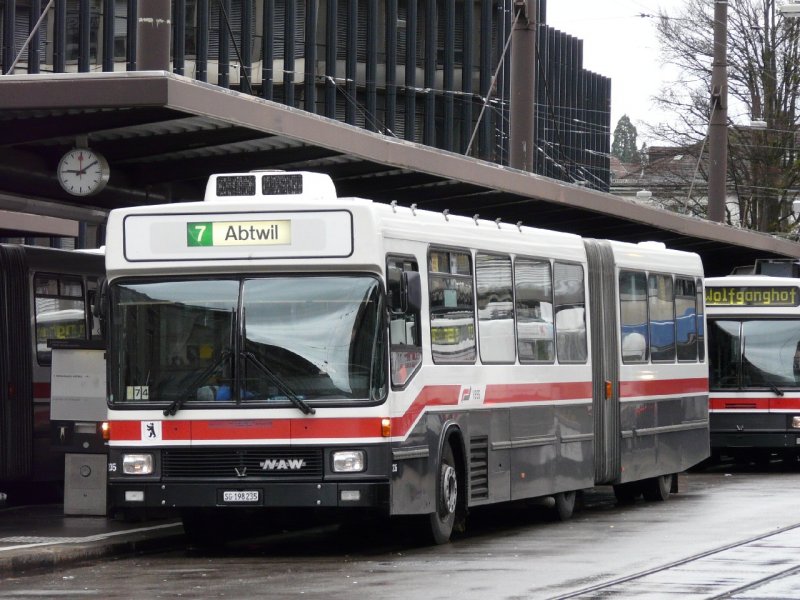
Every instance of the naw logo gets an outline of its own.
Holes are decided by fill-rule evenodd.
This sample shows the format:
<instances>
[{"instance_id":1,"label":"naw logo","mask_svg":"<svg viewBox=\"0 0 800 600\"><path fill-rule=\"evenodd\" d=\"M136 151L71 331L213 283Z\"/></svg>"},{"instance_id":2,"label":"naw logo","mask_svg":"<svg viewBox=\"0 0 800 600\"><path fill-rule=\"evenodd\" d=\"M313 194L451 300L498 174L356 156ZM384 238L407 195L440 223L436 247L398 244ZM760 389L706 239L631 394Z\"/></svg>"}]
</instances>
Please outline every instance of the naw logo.
<instances>
[{"instance_id":1,"label":"naw logo","mask_svg":"<svg viewBox=\"0 0 800 600\"><path fill-rule=\"evenodd\" d=\"M258 464L264 471L290 470L301 470L306 464L305 459L266 459Z\"/></svg>"}]
</instances>

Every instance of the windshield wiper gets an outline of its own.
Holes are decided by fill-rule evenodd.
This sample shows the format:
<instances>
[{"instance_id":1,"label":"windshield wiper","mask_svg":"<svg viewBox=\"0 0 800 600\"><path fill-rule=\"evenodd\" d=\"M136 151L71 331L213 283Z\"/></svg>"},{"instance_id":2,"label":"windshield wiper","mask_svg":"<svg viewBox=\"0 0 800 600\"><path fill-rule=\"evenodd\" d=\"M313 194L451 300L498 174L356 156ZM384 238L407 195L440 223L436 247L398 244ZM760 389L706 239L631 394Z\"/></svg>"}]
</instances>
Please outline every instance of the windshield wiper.
<instances>
[{"instance_id":1,"label":"windshield wiper","mask_svg":"<svg viewBox=\"0 0 800 600\"><path fill-rule=\"evenodd\" d=\"M303 400L294 393L279 376L257 358L253 352L246 351L241 354L244 358L249 360L272 381L273 384L300 410L307 415L309 414L314 415L316 411Z\"/></svg>"},{"instance_id":2,"label":"windshield wiper","mask_svg":"<svg viewBox=\"0 0 800 600\"><path fill-rule=\"evenodd\" d=\"M778 388L776 384L770 381L765 382L768 388L776 395L780 397L784 396L784 391L779 388Z\"/></svg>"},{"instance_id":3,"label":"windshield wiper","mask_svg":"<svg viewBox=\"0 0 800 600\"><path fill-rule=\"evenodd\" d=\"M231 349L224 349L216 361L215 361L190 382L188 386L189 391L186 395L176 398L163 412L163 416L174 416L178 410L182 407L183 403L191 397L197 395L197 386L204 381L226 360L230 358L231 354Z\"/></svg>"}]
</instances>

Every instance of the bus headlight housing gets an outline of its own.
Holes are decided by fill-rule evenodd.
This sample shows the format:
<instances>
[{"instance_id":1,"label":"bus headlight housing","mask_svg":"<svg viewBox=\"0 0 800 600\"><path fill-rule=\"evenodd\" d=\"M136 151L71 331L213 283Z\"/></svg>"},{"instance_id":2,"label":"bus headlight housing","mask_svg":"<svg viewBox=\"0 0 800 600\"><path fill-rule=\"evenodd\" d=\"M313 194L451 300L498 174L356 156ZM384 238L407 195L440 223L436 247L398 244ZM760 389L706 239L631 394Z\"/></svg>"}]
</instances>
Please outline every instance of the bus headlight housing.
<instances>
[{"instance_id":1,"label":"bus headlight housing","mask_svg":"<svg viewBox=\"0 0 800 600\"><path fill-rule=\"evenodd\" d=\"M791 427L795 429L800 429L800 416L794 416L791 423Z\"/></svg>"},{"instance_id":2,"label":"bus headlight housing","mask_svg":"<svg viewBox=\"0 0 800 600\"><path fill-rule=\"evenodd\" d=\"M334 452L332 456L333 460L333 471L337 473L353 473L365 471L366 459L365 451L361 450L350 450L348 451L340 451Z\"/></svg>"},{"instance_id":3,"label":"bus headlight housing","mask_svg":"<svg viewBox=\"0 0 800 600\"><path fill-rule=\"evenodd\" d=\"M129 475L149 475L153 473L153 454L125 454L123 457L123 473Z\"/></svg>"}]
</instances>

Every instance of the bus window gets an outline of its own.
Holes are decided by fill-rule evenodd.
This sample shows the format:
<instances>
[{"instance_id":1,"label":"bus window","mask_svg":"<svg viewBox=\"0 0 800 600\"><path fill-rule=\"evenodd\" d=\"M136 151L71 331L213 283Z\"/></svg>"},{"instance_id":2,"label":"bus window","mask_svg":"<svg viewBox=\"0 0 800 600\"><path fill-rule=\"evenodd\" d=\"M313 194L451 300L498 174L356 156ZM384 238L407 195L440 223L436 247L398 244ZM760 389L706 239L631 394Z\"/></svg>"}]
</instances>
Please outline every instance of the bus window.
<instances>
[{"instance_id":1,"label":"bus window","mask_svg":"<svg viewBox=\"0 0 800 600\"><path fill-rule=\"evenodd\" d=\"M243 362L243 401L287 402L287 389L304 400L352 400L373 402L383 399L385 392L385 362L386 354L382 289L377 279L368 275L306 277L296 276L259 278L245 280L242 293L244 328L244 346L249 358Z\"/></svg>"},{"instance_id":2,"label":"bus window","mask_svg":"<svg viewBox=\"0 0 800 600\"><path fill-rule=\"evenodd\" d=\"M541 362L552 363L555 357L554 344L553 309L553 290L550 263L547 261L516 258L514 268L516 292L515 296L517 324L517 340L520 362Z\"/></svg>"},{"instance_id":3,"label":"bus window","mask_svg":"<svg viewBox=\"0 0 800 600\"><path fill-rule=\"evenodd\" d=\"M619 292L621 319L621 343L623 363L636 363L647 362L649 355L649 351L647 319L647 295L646 276L644 272L621 271L619 275Z\"/></svg>"},{"instance_id":4,"label":"bus window","mask_svg":"<svg viewBox=\"0 0 800 600\"><path fill-rule=\"evenodd\" d=\"M668 275L650 274L648 278L649 319L650 347L652 362L674 362L676 354L675 349L674 291L672 276Z\"/></svg>"},{"instance_id":5,"label":"bus window","mask_svg":"<svg viewBox=\"0 0 800 600\"><path fill-rule=\"evenodd\" d=\"M391 381L393 386L402 387L407 383L422 362L421 332L419 325L420 313L415 311L413 312L398 310L390 310L390 351ZM407 258L389 256L387 260L387 284L390 294L397 296L401 293L400 287L401 275L403 271L418 271L417 261Z\"/></svg>"},{"instance_id":6,"label":"bus window","mask_svg":"<svg viewBox=\"0 0 800 600\"><path fill-rule=\"evenodd\" d=\"M679 361L696 361L698 356L697 347L697 328L696 305L697 298L694 280L675 277L675 305L677 340L677 357Z\"/></svg>"},{"instance_id":7,"label":"bus window","mask_svg":"<svg viewBox=\"0 0 800 600\"><path fill-rule=\"evenodd\" d=\"M507 256L478 253L476 257L476 279L479 325L480 354L482 363L511 363L515 362L514 325L514 314L511 259Z\"/></svg>"},{"instance_id":8,"label":"bus window","mask_svg":"<svg viewBox=\"0 0 800 600\"><path fill-rule=\"evenodd\" d=\"M747 320L742 323L742 387L780 387L787 386L794 387L800 385L800 322L796 320Z\"/></svg>"},{"instance_id":9,"label":"bus window","mask_svg":"<svg viewBox=\"0 0 800 600\"><path fill-rule=\"evenodd\" d=\"M735 389L740 387L741 344L740 327L740 321L714 320L709 320L709 348L710 362L713 366L709 374L709 388L714 389Z\"/></svg>"},{"instance_id":10,"label":"bus window","mask_svg":"<svg viewBox=\"0 0 800 600\"><path fill-rule=\"evenodd\" d=\"M432 357L436 363L474 363L476 356L474 304L471 257L468 252L439 250L429 252L429 281Z\"/></svg>"},{"instance_id":11,"label":"bus window","mask_svg":"<svg viewBox=\"0 0 800 600\"><path fill-rule=\"evenodd\" d=\"M586 362L588 356L587 344L583 266L556 262L554 268L555 302L556 307L555 320L557 354L559 362L566 363Z\"/></svg>"},{"instance_id":12,"label":"bus window","mask_svg":"<svg viewBox=\"0 0 800 600\"><path fill-rule=\"evenodd\" d=\"M116 285L114 289L112 324L114 337L118 340L112 370L115 374L114 399L119 402L173 401L194 392L189 386L196 388L198 397L211 400L232 399L229 392L227 399L218 390L230 390L232 371L232 359L225 359L234 347L235 319L240 283L234 280L200 280L202 281L146 282ZM203 379L198 379L205 371L208 375Z\"/></svg>"},{"instance_id":13,"label":"bus window","mask_svg":"<svg viewBox=\"0 0 800 600\"><path fill-rule=\"evenodd\" d=\"M51 275L36 275L34 282L35 317L36 337L36 352L38 364L49 365L51 360L51 351L47 346L48 339L86 339L86 316L82 282L80 278Z\"/></svg>"}]
</instances>

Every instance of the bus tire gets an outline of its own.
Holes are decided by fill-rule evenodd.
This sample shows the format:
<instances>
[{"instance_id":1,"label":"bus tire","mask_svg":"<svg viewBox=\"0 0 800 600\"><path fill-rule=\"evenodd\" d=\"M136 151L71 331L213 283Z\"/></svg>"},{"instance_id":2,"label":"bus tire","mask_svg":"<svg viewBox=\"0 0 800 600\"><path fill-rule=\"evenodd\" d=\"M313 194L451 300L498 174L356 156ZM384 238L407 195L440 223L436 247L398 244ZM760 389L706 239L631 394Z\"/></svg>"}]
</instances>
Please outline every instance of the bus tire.
<instances>
[{"instance_id":1,"label":"bus tire","mask_svg":"<svg viewBox=\"0 0 800 600\"><path fill-rule=\"evenodd\" d=\"M633 504L642 492L640 482L630 482L626 483L613 485L614 494L618 504L624 505Z\"/></svg>"},{"instance_id":2,"label":"bus tire","mask_svg":"<svg viewBox=\"0 0 800 600\"><path fill-rule=\"evenodd\" d=\"M569 520L572 516L575 508L576 498L576 491L559 492L553 496L555 502L554 511L559 521L564 521Z\"/></svg>"},{"instance_id":3,"label":"bus tire","mask_svg":"<svg viewBox=\"0 0 800 600\"><path fill-rule=\"evenodd\" d=\"M436 510L429 515L430 532L433 543L438 544L443 544L448 542L453 531L459 499L458 478L453 452L448 442L444 444L437 474L436 487Z\"/></svg>"},{"instance_id":4,"label":"bus tire","mask_svg":"<svg viewBox=\"0 0 800 600\"><path fill-rule=\"evenodd\" d=\"M666 474L644 480L642 483L642 492L646 501L657 501L659 502L667 500L671 492L673 474Z\"/></svg>"}]
</instances>

